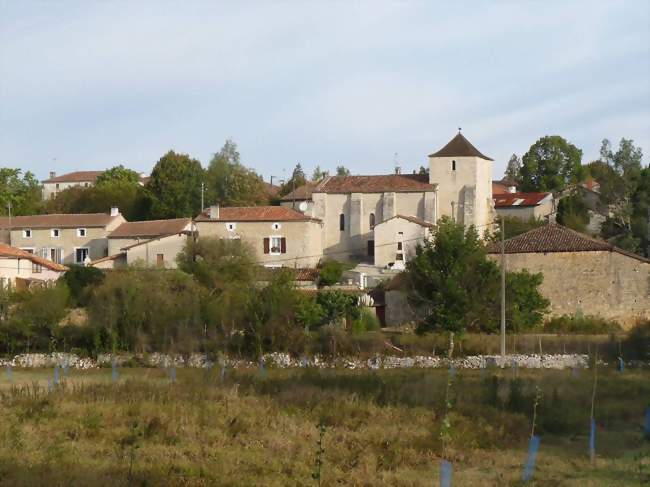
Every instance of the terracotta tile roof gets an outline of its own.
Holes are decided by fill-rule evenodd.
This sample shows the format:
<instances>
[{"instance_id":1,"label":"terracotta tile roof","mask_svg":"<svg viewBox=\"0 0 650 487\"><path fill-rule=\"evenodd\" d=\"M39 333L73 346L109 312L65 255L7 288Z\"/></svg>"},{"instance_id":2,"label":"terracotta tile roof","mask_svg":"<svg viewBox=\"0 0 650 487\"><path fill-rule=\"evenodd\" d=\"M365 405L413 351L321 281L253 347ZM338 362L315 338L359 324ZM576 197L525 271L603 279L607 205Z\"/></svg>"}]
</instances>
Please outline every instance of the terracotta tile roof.
<instances>
[{"instance_id":1,"label":"terracotta tile roof","mask_svg":"<svg viewBox=\"0 0 650 487\"><path fill-rule=\"evenodd\" d=\"M648 259L616 247L604 241L593 238L557 224L548 224L529 231L505 241L504 249L506 254L529 253L579 252L600 251L606 251L615 252L646 262L650 263ZM497 242L488 246L488 253L497 254L501 252L501 243Z\"/></svg>"},{"instance_id":2,"label":"terracotta tile roof","mask_svg":"<svg viewBox=\"0 0 650 487\"><path fill-rule=\"evenodd\" d=\"M108 261L116 260L117 259L124 256L126 254L123 252L119 252L119 253L101 258L94 261L90 262L89 266L93 266L96 264Z\"/></svg>"},{"instance_id":3,"label":"terracotta tile roof","mask_svg":"<svg viewBox=\"0 0 650 487\"><path fill-rule=\"evenodd\" d=\"M23 250L4 244L0 244L0 257L16 258L29 260L37 264L52 270L62 272L69 270L66 266L59 264Z\"/></svg>"},{"instance_id":4,"label":"terracotta tile roof","mask_svg":"<svg viewBox=\"0 0 650 487\"><path fill-rule=\"evenodd\" d=\"M492 161L493 159L484 155L477 149L459 132L454 138L441 149L434 153L429 155L429 157L456 157L473 156Z\"/></svg>"},{"instance_id":5,"label":"terracotta tile roof","mask_svg":"<svg viewBox=\"0 0 650 487\"><path fill-rule=\"evenodd\" d=\"M12 229L16 228L65 228L88 227L103 227L107 225L114 219L120 216L111 216L105 213L90 213L88 214L50 214L40 215L20 216L12 217L10 223L8 217L4 217L0 219L0 227L8 228L10 224Z\"/></svg>"},{"instance_id":6,"label":"terracotta tile roof","mask_svg":"<svg viewBox=\"0 0 650 487\"><path fill-rule=\"evenodd\" d=\"M160 220L129 222L124 222L111 233L107 238L119 238L156 237L166 235L177 234L189 229L192 220L188 218L179 218L177 219Z\"/></svg>"},{"instance_id":7,"label":"terracotta tile roof","mask_svg":"<svg viewBox=\"0 0 650 487\"><path fill-rule=\"evenodd\" d=\"M542 203L543 201L552 197L551 193L545 192L531 192L529 193L508 193L493 195L493 197L495 208L506 208L527 207L536 206Z\"/></svg>"},{"instance_id":8,"label":"terracotta tile roof","mask_svg":"<svg viewBox=\"0 0 650 487\"><path fill-rule=\"evenodd\" d=\"M215 219L209 218L209 210L200 214L195 220L200 222L219 221L231 222L248 221L320 221L309 217L293 209L280 206L254 206L252 207L221 207L219 210L219 218Z\"/></svg>"},{"instance_id":9,"label":"terracotta tile roof","mask_svg":"<svg viewBox=\"0 0 650 487\"><path fill-rule=\"evenodd\" d=\"M122 251L127 251L133 248L150 243L155 241L159 241L164 239L172 237L176 237L180 235L189 235L191 232L184 232L179 234L175 233L172 234L162 235L147 239L138 241L127 246L121 248Z\"/></svg>"},{"instance_id":10,"label":"terracotta tile roof","mask_svg":"<svg viewBox=\"0 0 650 487\"><path fill-rule=\"evenodd\" d=\"M396 218L400 218L419 225L425 227L431 228L435 228L435 224L429 222L417 217L398 214L378 224L379 225Z\"/></svg>"},{"instance_id":11,"label":"terracotta tile roof","mask_svg":"<svg viewBox=\"0 0 650 487\"><path fill-rule=\"evenodd\" d=\"M58 176L42 181L44 183L51 183L74 182L84 182L86 181L94 183L97 177L105 171L77 171Z\"/></svg>"},{"instance_id":12,"label":"terracotta tile roof","mask_svg":"<svg viewBox=\"0 0 650 487\"><path fill-rule=\"evenodd\" d=\"M260 267L258 275L258 279L263 281L271 279L272 274L281 270L287 270L291 272L295 281L309 282L318 280L319 270L315 268L300 268L298 269L286 267L280 268L274 268Z\"/></svg>"},{"instance_id":13,"label":"terracotta tile roof","mask_svg":"<svg viewBox=\"0 0 650 487\"><path fill-rule=\"evenodd\" d=\"M314 188L319 184L317 183L309 182L304 185L297 188L293 191L286 195L281 198L281 201L293 201L294 199L297 201L311 200Z\"/></svg>"},{"instance_id":14,"label":"terracotta tile roof","mask_svg":"<svg viewBox=\"0 0 650 487\"><path fill-rule=\"evenodd\" d=\"M267 192L270 197L275 197L280 189L280 187L264 181L264 185Z\"/></svg>"},{"instance_id":15,"label":"terracotta tile roof","mask_svg":"<svg viewBox=\"0 0 650 487\"><path fill-rule=\"evenodd\" d=\"M348 176L335 176L327 177L312 190L312 193L352 193L356 192L363 193L400 192L411 192L434 191L437 185L429 184L429 176L417 174L391 174L389 175L370 175Z\"/></svg>"}]
</instances>

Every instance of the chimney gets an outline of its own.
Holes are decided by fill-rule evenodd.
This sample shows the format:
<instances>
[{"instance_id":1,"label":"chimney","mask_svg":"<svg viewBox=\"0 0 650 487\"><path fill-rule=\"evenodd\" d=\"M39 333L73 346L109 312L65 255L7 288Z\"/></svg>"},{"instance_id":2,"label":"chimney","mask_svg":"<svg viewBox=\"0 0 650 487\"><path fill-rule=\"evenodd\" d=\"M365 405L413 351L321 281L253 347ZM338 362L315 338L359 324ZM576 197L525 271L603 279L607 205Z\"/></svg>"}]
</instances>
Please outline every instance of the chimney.
<instances>
[{"instance_id":1,"label":"chimney","mask_svg":"<svg viewBox=\"0 0 650 487\"><path fill-rule=\"evenodd\" d=\"M214 205L209 207L209 218L212 219L219 219L220 208L218 204Z\"/></svg>"},{"instance_id":2,"label":"chimney","mask_svg":"<svg viewBox=\"0 0 650 487\"><path fill-rule=\"evenodd\" d=\"M56 177L56 172L54 171L50 171L49 174L49 178L52 179Z\"/></svg>"},{"instance_id":3,"label":"chimney","mask_svg":"<svg viewBox=\"0 0 650 487\"><path fill-rule=\"evenodd\" d=\"M395 168L395 174L397 174L397 175L401 174L401 167L398 165L396 165Z\"/></svg>"},{"instance_id":4,"label":"chimney","mask_svg":"<svg viewBox=\"0 0 650 487\"><path fill-rule=\"evenodd\" d=\"M119 208L116 206L112 206L110 210L110 216L113 217L119 216L120 214Z\"/></svg>"}]
</instances>

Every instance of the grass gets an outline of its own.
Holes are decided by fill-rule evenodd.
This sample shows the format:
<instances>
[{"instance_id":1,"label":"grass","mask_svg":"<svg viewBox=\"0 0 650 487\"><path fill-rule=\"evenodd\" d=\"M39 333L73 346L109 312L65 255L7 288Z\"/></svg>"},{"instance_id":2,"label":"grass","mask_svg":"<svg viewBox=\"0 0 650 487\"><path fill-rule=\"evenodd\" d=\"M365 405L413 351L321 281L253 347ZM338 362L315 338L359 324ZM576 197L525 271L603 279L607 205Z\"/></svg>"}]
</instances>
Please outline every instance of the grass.
<instances>
[{"instance_id":1,"label":"grass","mask_svg":"<svg viewBox=\"0 0 650 487\"><path fill-rule=\"evenodd\" d=\"M0 380L0 485L73 485L294 486L319 485L314 475L318 457L322 460L321 485L396 486L436 486L441 454L440 434L448 375L446 370L390 370L376 371L316 370L267 370L264 376L253 370L228 371L222 383L219 370L178 369L174 385L160 369L120 369L120 380L113 385L110 369L73 371L54 392L47 394L47 378L52 378L51 370L14 370L12 383L3 374ZM538 406L536 433L543 437L531 486L637 486L650 481L650 442L643 439L642 415L650 400L650 372L628 369L623 375L611 370L600 371L595 415L598 425L596 465L589 464L588 446L591 374L583 370L575 377L571 371L519 370L516 379L512 370L480 371L458 370L451 390L450 435L445 454L454 464L454 485L520 486L537 385L542 395ZM323 452L319 456L321 426Z\"/></svg>"}]
</instances>

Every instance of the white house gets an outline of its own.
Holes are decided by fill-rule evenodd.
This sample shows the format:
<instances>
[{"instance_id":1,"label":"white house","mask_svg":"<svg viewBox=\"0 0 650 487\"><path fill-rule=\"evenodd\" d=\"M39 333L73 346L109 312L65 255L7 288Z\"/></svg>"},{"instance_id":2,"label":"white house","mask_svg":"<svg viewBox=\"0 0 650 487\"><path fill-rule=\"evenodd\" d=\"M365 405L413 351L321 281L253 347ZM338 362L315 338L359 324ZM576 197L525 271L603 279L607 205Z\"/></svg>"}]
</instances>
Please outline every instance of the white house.
<instances>
[{"instance_id":1,"label":"white house","mask_svg":"<svg viewBox=\"0 0 650 487\"><path fill-rule=\"evenodd\" d=\"M33 282L43 283L57 280L68 268L62 265L43 258L30 252L6 245L0 243L0 284L3 288L7 286L20 288L23 287L29 287Z\"/></svg>"}]
</instances>

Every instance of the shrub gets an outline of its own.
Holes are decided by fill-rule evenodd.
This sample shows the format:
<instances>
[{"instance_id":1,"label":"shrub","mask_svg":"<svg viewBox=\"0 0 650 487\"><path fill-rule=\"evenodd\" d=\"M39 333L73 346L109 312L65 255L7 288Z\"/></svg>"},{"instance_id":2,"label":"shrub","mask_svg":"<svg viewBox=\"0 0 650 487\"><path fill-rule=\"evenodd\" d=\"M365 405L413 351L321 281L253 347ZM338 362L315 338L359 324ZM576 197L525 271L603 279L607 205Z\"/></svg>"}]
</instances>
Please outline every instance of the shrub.
<instances>
[{"instance_id":1,"label":"shrub","mask_svg":"<svg viewBox=\"0 0 650 487\"><path fill-rule=\"evenodd\" d=\"M544 326L544 331L554 333L569 333L592 334L603 334L620 332L622 328L617 322L608 320L600 317L594 316L563 315L551 318Z\"/></svg>"},{"instance_id":2,"label":"shrub","mask_svg":"<svg viewBox=\"0 0 650 487\"><path fill-rule=\"evenodd\" d=\"M353 320L358 318L359 314L356 297L337 290L320 293L315 301L323 308L323 324L335 324L344 318Z\"/></svg>"},{"instance_id":3,"label":"shrub","mask_svg":"<svg viewBox=\"0 0 650 487\"><path fill-rule=\"evenodd\" d=\"M343 264L335 260L329 260L324 262L321 266L319 270L319 276L318 283L319 287L326 286L330 286L335 284L339 282L341 278L344 268Z\"/></svg>"},{"instance_id":4,"label":"shrub","mask_svg":"<svg viewBox=\"0 0 650 487\"><path fill-rule=\"evenodd\" d=\"M359 318L353 321L351 326L352 332L357 334L362 333L368 331L374 331L380 329L380 324L378 319L374 313L368 309L364 308L359 312Z\"/></svg>"},{"instance_id":5,"label":"shrub","mask_svg":"<svg viewBox=\"0 0 650 487\"><path fill-rule=\"evenodd\" d=\"M70 301L73 306L87 306L90 292L94 286L100 285L104 278L104 273L99 268L77 265L70 265L68 271L64 274L63 279L67 285L70 291Z\"/></svg>"},{"instance_id":6,"label":"shrub","mask_svg":"<svg viewBox=\"0 0 650 487\"><path fill-rule=\"evenodd\" d=\"M636 326L631 329L625 341L625 346L628 352L631 352L636 359L641 360L646 360L650 359L650 319L637 324Z\"/></svg>"}]
</instances>

